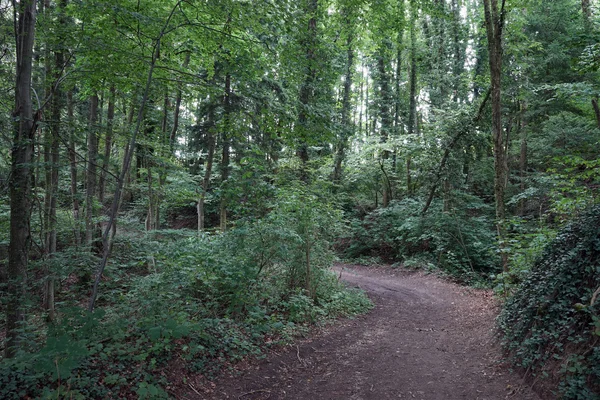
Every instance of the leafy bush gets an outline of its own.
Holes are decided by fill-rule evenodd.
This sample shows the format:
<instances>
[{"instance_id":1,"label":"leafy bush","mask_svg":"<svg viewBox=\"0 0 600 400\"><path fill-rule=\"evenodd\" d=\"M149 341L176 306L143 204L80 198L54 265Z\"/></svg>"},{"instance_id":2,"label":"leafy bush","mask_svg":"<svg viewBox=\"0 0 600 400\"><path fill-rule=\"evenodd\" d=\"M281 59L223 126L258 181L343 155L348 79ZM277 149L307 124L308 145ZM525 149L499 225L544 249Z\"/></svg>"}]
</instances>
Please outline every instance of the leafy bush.
<instances>
[{"instance_id":1,"label":"leafy bush","mask_svg":"<svg viewBox=\"0 0 600 400\"><path fill-rule=\"evenodd\" d=\"M600 399L600 302L597 298L600 281L600 207L596 206L576 221L564 228L548 246L534 264L530 275L519 287L513 296L508 299L498 320L503 336L503 343L513 363L529 371L536 376L548 376L559 382L559 391L564 399Z\"/></svg>"},{"instance_id":2,"label":"leafy bush","mask_svg":"<svg viewBox=\"0 0 600 400\"><path fill-rule=\"evenodd\" d=\"M509 261L510 268L508 272L503 272L496 275L494 280L495 284L494 290L499 295L506 295L513 292L521 282L528 278L533 264L540 256L543 252L545 248L556 236L556 230L543 226L541 227L536 224L532 224L520 218L515 218L510 221L509 227L511 232L507 241L508 245Z\"/></svg>"},{"instance_id":3,"label":"leafy bush","mask_svg":"<svg viewBox=\"0 0 600 400\"><path fill-rule=\"evenodd\" d=\"M454 276L467 281L477 280L495 270L497 258L494 253L495 243L491 220L486 215L487 211L481 203L473 202L471 208L465 211L456 208L449 212L444 212L440 203L434 203L426 215L421 214L423 202L417 199L408 198L401 201L392 203L389 207L376 210L368 215L364 221L355 221L351 223L352 233L345 251L347 256L354 257L369 255L383 255L389 260L398 260L410 263L410 260L416 257L426 262L433 262L446 272Z\"/></svg>"},{"instance_id":4,"label":"leafy bush","mask_svg":"<svg viewBox=\"0 0 600 400\"><path fill-rule=\"evenodd\" d=\"M339 213L303 188L299 187L280 194L269 215L261 220L249 220L222 234L198 234L194 231L156 231L136 237L131 230L119 236L113 248L115 255L105 271L105 279L98 304L102 309L90 314L81 307L82 291L70 290L69 296L58 293L57 319L38 337L32 337L30 346L12 359L0 361L0 397L4 399L33 398L116 398L136 396L140 398L167 398L165 372L173 361L184 362L186 370L211 376L228 362L259 354L267 342L273 344L288 340L305 325L340 316L350 316L368 310L371 303L362 292L347 290L328 269L334 259L330 244L339 218ZM90 271L90 262L74 249L55 258L51 267L60 279L77 275L78 264ZM90 289L87 281L82 290ZM307 264L310 268L307 286ZM31 318L37 313L32 309Z\"/></svg>"}]
</instances>

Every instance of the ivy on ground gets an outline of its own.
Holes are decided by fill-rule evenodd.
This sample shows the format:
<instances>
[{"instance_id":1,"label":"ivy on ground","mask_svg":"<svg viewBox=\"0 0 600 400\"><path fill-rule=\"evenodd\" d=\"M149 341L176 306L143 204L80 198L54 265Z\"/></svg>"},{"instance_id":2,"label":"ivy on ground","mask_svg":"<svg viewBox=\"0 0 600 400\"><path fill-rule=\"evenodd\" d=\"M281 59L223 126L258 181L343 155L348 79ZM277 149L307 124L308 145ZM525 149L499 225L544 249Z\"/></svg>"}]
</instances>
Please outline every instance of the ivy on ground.
<instances>
[{"instance_id":1,"label":"ivy on ground","mask_svg":"<svg viewBox=\"0 0 600 400\"><path fill-rule=\"evenodd\" d=\"M564 228L536 261L529 276L506 303L498 321L503 337L503 344L513 364L522 368L534 377L546 377L558 383L560 396L564 399L600 400L600 300L598 294L600 283L600 206L596 206L576 221Z\"/></svg>"}]
</instances>

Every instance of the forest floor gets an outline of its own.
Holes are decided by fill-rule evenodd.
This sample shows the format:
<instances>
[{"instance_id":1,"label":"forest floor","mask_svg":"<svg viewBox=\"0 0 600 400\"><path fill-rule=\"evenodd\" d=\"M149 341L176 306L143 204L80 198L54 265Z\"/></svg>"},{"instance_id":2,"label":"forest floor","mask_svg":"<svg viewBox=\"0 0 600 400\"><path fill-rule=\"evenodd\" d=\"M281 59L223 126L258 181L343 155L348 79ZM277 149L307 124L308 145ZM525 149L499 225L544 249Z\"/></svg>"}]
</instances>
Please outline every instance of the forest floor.
<instances>
[{"instance_id":1,"label":"forest floor","mask_svg":"<svg viewBox=\"0 0 600 400\"><path fill-rule=\"evenodd\" d=\"M526 400L539 399L520 378L500 362L501 356L494 334L494 320L499 310L498 305L491 292L464 287L421 272L379 267L368 267L338 264L334 268L349 285L362 288L376 305L370 313L351 320L345 320L324 327L309 338L272 353L259 362L242 364L214 381L187 383L193 391L179 394L181 399L237 399L241 400L278 399L318 400L323 399L355 399L488 400L503 399Z\"/></svg>"}]
</instances>

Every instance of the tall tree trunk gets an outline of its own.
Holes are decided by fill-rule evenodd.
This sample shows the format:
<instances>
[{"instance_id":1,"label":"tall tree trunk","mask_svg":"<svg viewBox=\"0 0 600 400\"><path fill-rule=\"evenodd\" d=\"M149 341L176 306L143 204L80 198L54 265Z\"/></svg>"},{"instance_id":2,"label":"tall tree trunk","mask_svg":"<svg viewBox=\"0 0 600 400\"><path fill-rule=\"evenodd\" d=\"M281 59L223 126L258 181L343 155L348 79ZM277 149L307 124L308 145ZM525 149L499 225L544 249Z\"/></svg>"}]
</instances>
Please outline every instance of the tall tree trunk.
<instances>
[{"instance_id":1,"label":"tall tree trunk","mask_svg":"<svg viewBox=\"0 0 600 400\"><path fill-rule=\"evenodd\" d=\"M221 231L225 231L227 226L227 202L225 194L225 187L229 178L231 137L231 125L230 121L231 115L231 75L227 72L225 80L225 92L223 97L224 119L222 138L221 178L222 192L220 204L220 227Z\"/></svg>"},{"instance_id":2,"label":"tall tree trunk","mask_svg":"<svg viewBox=\"0 0 600 400\"><path fill-rule=\"evenodd\" d=\"M297 151L297 155L300 159L301 163L300 179L307 183L309 182L308 165L309 158L308 145L308 137L310 129L309 115L308 110L312 104L314 99L314 86L316 79L316 64L317 28L317 22L318 0L307 0L307 6L304 13L309 17L306 36L302 42L306 60L306 64L304 80L301 86L299 98L300 102L300 110L298 118L298 127L299 131L297 136L299 141Z\"/></svg>"},{"instance_id":3,"label":"tall tree trunk","mask_svg":"<svg viewBox=\"0 0 600 400\"><path fill-rule=\"evenodd\" d=\"M123 195L122 202L129 203L133 202L134 196L133 190L131 188L132 172L131 164L126 172L123 187ZM132 100L129 106L129 110L127 116L127 126L132 126L134 118L136 114L135 102ZM124 157L129 151L129 141L125 146L124 153ZM137 154L136 157L137 160Z\"/></svg>"},{"instance_id":4,"label":"tall tree trunk","mask_svg":"<svg viewBox=\"0 0 600 400\"><path fill-rule=\"evenodd\" d=\"M505 190L507 182L506 153L506 145L502 127L501 92L502 57L502 34L504 22L504 14L505 0L503 0L500 9L498 5L498 0L484 0L485 23L488 40L488 47L491 87L492 117L492 130L495 174L494 179L494 188L496 207L497 230L503 270L508 273L508 255L506 249L505 200Z\"/></svg>"},{"instance_id":5,"label":"tall tree trunk","mask_svg":"<svg viewBox=\"0 0 600 400\"><path fill-rule=\"evenodd\" d=\"M358 124L358 135L362 140L363 128L362 130L363 122L363 111L365 108L365 77L364 70L365 72L364 59L363 61L361 70L360 91L359 111Z\"/></svg>"},{"instance_id":6,"label":"tall tree trunk","mask_svg":"<svg viewBox=\"0 0 600 400\"><path fill-rule=\"evenodd\" d=\"M462 76L464 71L465 59L464 45L461 42L461 26L460 15L461 9L458 0L452 0L452 11L453 15L452 24L453 41L454 51L454 60L453 67L454 83L453 88L452 101L459 102L461 97Z\"/></svg>"},{"instance_id":7,"label":"tall tree trunk","mask_svg":"<svg viewBox=\"0 0 600 400\"><path fill-rule=\"evenodd\" d=\"M364 106L365 112L365 127L364 134L367 138L370 134L369 129L369 120L370 116L369 107L369 74L367 71L366 75L365 84L365 102ZM365 68L365 66L363 62L363 71Z\"/></svg>"},{"instance_id":8,"label":"tall tree trunk","mask_svg":"<svg viewBox=\"0 0 600 400\"><path fill-rule=\"evenodd\" d=\"M89 121L89 127L87 143L88 148L87 151L86 188L86 229L85 244L90 247L94 239L94 219L95 215L94 206L96 190L97 174L98 137L97 135L98 107L99 99L97 94L90 96Z\"/></svg>"},{"instance_id":9,"label":"tall tree trunk","mask_svg":"<svg viewBox=\"0 0 600 400\"><path fill-rule=\"evenodd\" d=\"M173 125L169 137L169 145L172 154L174 152L175 144L177 138L177 134L179 123L181 107L182 97L182 89L180 84L177 90L174 112L173 119ZM187 51L185 57L183 67L185 70L188 66L190 61L190 53L191 52Z\"/></svg>"},{"instance_id":10,"label":"tall tree trunk","mask_svg":"<svg viewBox=\"0 0 600 400\"><path fill-rule=\"evenodd\" d=\"M11 154L12 158L10 180L10 235L9 258L7 273L7 288L8 300L6 306L6 331L5 358L12 358L20 346L19 332L25 320L23 307L27 278L28 255L30 244L31 188L31 163L33 159L33 146L37 120L34 116L30 92L32 76L33 51L36 14L36 0L13 2L15 19L16 61L15 109L13 114L14 118L14 136Z\"/></svg>"},{"instance_id":11,"label":"tall tree trunk","mask_svg":"<svg viewBox=\"0 0 600 400\"><path fill-rule=\"evenodd\" d=\"M396 62L395 81L394 106L394 130L396 135L399 135L403 133L403 126L401 126L401 119L400 100L401 96L400 95L402 64L402 46L403 28L398 33L396 44L397 46ZM405 9L402 7L402 12Z\"/></svg>"},{"instance_id":12,"label":"tall tree trunk","mask_svg":"<svg viewBox=\"0 0 600 400\"><path fill-rule=\"evenodd\" d=\"M52 183L52 164L51 157L52 137L54 133L52 115L47 127L39 129L42 137L40 141L43 146L43 150L40 155L43 159L43 163L40 163L40 168L43 169L44 183L44 196L43 211L41 215L41 224L43 251L44 258L49 254L51 222L50 211L53 194ZM50 100L51 106L55 99L52 97L53 61L49 43L45 43L43 51L34 48L34 53L38 53L37 58L43 53L44 63L44 71L41 75L43 91L42 98ZM38 12L46 18L50 19L49 0L40 1ZM44 273L47 275L48 271L45 267Z\"/></svg>"},{"instance_id":13,"label":"tall tree trunk","mask_svg":"<svg viewBox=\"0 0 600 400\"><path fill-rule=\"evenodd\" d=\"M147 216L146 214L145 227L146 231L150 231L154 229L154 201L155 197L153 185L153 172L152 167L149 163L146 169L147 171L147 182L148 193L147 195L148 199Z\"/></svg>"},{"instance_id":14,"label":"tall tree trunk","mask_svg":"<svg viewBox=\"0 0 600 400\"><path fill-rule=\"evenodd\" d=\"M46 165L47 172L46 199L47 220L46 243L46 251L47 257L52 258L57 250L57 194L58 188L60 155L59 148L59 141L61 134L61 113L64 102L63 93L58 83L64 66L64 53L61 49L54 52L54 66L50 64L47 73L47 79L51 78L51 84L46 86L50 89L46 97L51 96L51 121L49 125L50 134L49 143L48 161ZM55 284L53 272L46 267L46 276L43 306L47 313L48 320L54 320L55 312L54 302ZM65 24L64 10L66 6L66 0L61 0L58 5L58 19L61 24ZM59 42L64 44L64 37L60 36Z\"/></svg>"},{"instance_id":15,"label":"tall tree trunk","mask_svg":"<svg viewBox=\"0 0 600 400\"><path fill-rule=\"evenodd\" d=\"M154 193L154 209L152 213L154 218L153 224L155 229L157 230L161 228L160 221L161 216L160 213L160 209L164 196L164 187L167 177L167 170L165 162L160 161L157 168L158 180L158 186ZM161 153L162 157L168 158L172 153L170 138L170 134L167 134L168 124L168 118L170 105L168 93L165 93L163 112L163 121L161 135L162 140L166 146L161 146ZM168 152L163 150L169 148Z\"/></svg>"},{"instance_id":16,"label":"tall tree trunk","mask_svg":"<svg viewBox=\"0 0 600 400\"><path fill-rule=\"evenodd\" d=\"M526 182L528 162L528 146L527 123L525 113L527 110L527 105L525 102L521 102L520 119L519 123L520 143L519 172L521 192L524 192L526 188ZM525 199L521 199L519 202L518 212L520 216L524 216L525 212Z\"/></svg>"},{"instance_id":17,"label":"tall tree trunk","mask_svg":"<svg viewBox=\"0 0 600 400\"><path fill-rule=\"evenodd\" d=\"M411 135L416 133L417 115L417 71L416 32L417 5L415 0L411 0L411 11L410 34L411 41L410 58L410 72L409 105L409 111L407 133ZM410 156L407 156L406 163L406 173L407 191L410 195L413 191L413 186L411 174L411 160Z\"/></svg>"},{"instance_id":18,"label":"tall tree trunk","mask_svg":"<svg viewBox=\"0 0 600 400\"><path fill-rule=\"evenodd\" d=\"M349 30L346 45L347 49L346 68L342 99L341 122L341 130L336 148L334 163L334 167L332 179L335 185L340 183L342 172L342 164L345 157L345 153L348 141L353 132L353 127L350 120L351 106L352 85L354 69L354 54L353 43L354 35L352 27L353 22L348 15L348 11L346 9L346 24Z\"/></svg>"},{"instance_id":19,"label":"tall tree trunk","mask_svg":"<svg viewBox=\"0 0 600 400\"><path fill-rule=\"evenodd\" d=\"M430 95L430 101L432 105L432 114L443 107L448 98L449 87L448 82L448 69L445 65L448 59L447 48L447 42L446 19L438 18L433 18L431 22L431 30L426 19L423 24L425 33L429 40L429 44L432 48L431 55L430 67L433 72L432 76L434 81L432 87L435 90ZM434 10L442 15L446 15L445 1L438 0L434 0Z\"/></svg>"},{"instance_id":20,"label":"tall tree trunk","mask_svg":"<svg viewBox=\"0 0 600 400\"><path fill-rule=\"evenodd\" d=\"M69 136L69 144L68 152L70 168L70 188L72 200L72 204L74 225L74 238L77 246L81 245L80 213L80 206L78 188L78 174L76 148L75 135L73 127L74 125L74 110L73 95L72 91L68 91L67 96L67 112Z\"/></svg>"},{"instance_id":21,"label":"tall tree trunk","mask_svg":"<svg viewBox=\"0 0 600 400\"><path fill-rule=\"evenodd\" d=\"M379 53L377 56L377 82L379 89L379 112L381 120L380 133L380 142L385 144L388 140L392 129L392 120L390 107L392 102L392 98L390 84L390 76L385 68L389 63L386 53L387 53L388 42L380 45ZM380 167L382 171L382 207L387 207L392 197L391 190L391 183L385 170L386 160L389 159L390 152L385 148L381 153Z\"/></svg>"},{"instance_id":22,"label":"tall tree trunk","mask_svg":"<svg viewBox=\"0 0 600 400\"><path fill-rule=\"evenodd\" d=\"M208 191L212 172L214 156L216 144L216 139L211 126L207 131L208 151L207 155L205 171L202 183L201 193L200 194L197 205L198 223L198 231L200 232L205 229L205 211L204 209L206 196ZM212 109L209 113L209 122L214 119Z\"/></svg>"},{"instance_id":23,"label":"tall tree trunk","mask_svg":"<svg viewBox=\"0 0 600 400\"><path fill-rule=\"evenodd\" d=\"M107 172L110 166L110 159L112 150L115 109L116 88L113 82L110 87L110 88L107 112L107 122L104 153L98 184L98 197L101 204L104 204L106 180Z\"/></svg>"},{"instance_id":24,"label":"tall tree trunk","mask_svg":"<svg viewBox=\"0 0 600 400\"><path fill-rule=\"evenodd\" d=\"M411 12L410 35L411 40L410 59L410 80L409 107L408 130L408 134L414 134L416 131L417 103L417 54L416 31L416 25L417 11L416 0L411 0Z\"/></svg>"},{"instance_id":25,"label":"tall tree trunk","mask_svg":"<svg viewBox=\"0 0 600 400\"><path fill-rule=\"evenodd\" d=\"M402 43L404 31L404 2L403 0L398 3L400 8L399 12L402 16L402 25L397 34L396 47L397 45L396 58L395 83L394 98L394 121L393 126L396 137L404 133L404 126L401 120L400 100L401 86L402 60L402 53L403 47ZM392 170L395 174L397 171L397 149L394 147L393 156Z\"/></svg>"}]
</instances>

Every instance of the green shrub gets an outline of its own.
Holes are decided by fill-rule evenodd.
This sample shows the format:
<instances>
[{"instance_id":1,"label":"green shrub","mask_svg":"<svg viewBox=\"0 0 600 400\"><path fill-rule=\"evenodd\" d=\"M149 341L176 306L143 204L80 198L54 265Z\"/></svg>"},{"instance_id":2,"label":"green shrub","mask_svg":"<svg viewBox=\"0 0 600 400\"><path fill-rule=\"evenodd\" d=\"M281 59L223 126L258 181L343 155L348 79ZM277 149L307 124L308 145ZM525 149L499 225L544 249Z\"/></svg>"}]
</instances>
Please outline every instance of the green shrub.
<instances>
[{"instance_id":1,"label":"green shrub","mask_svg":"<svg viewBox=\"0 0 600 400\"><path fill-rule=\"evenodd\" d=\"M596 206L580 218L562 230L547 247L532 267L531 273L507 301L498 321L503 337L503 344L513 363L529 371L536 376L552 375L559 383L559 390L563 399L600 399L600 322L600 301L592 302L593 293L600 287L600 207Z\"/></svg>"},{"instance_id":2,"label":"green shrub","mask_svg":"<svg viewBox=\"0 0 600 400\"><path fill-rule=\"evenodd\" d=\"M166 398L165 379L161 372L176 356L184 361L187 369L211 377L229 362L260 354L266 343L274 344L288 340L308 324L339 316L348 316L367 311L372 304L362 292L348 291L328 269L333 259L331 244L339 218L338 212L302 187L281 193L272 205L270 214L262 219L248 219L225 233L215 234L167 230L141 234L129 229L118 237L113 247L114 255L106 270L98 305L101 309L89 315L81 306L92 282L80 282L80 290L70 286L69 295L58 292L57 319L44 330L40 310L31 309L29 325L36 318L37 334L26 337L31 343L12 360L0 360L0 398L69 398L80 399L137 397L142 398ZM77 275L81 269L89 276L96 261L77 249L70 249L57 255L48 265L60 280ZM311 268L307 287L307 264Z\"/></svg>"},{"instance_id":3,"label":"green shrub","mask_svg":"<svg viewBox=\"0 0 600 400\"><path fill-rule=\"evenodd\" d=\"M422 200L409 198L398 202L394 202L388 207L375 210L366 217L364 221L352 221L351 226L352 233L345 252L348 257L356 257L370 255L379 255L391 261L403 261L408 262L416 257L428 264L433 263L448 274L466 281L480 280L496 270L497 266L497 257L494 252L496 246L492 220L487 215L488 211L482 203L472 202L471 208L464 211L457 207L449 212L444 212L439 202L434 202L426 215L420 214L423 204Z\"/></svg>"}]
</instances>

